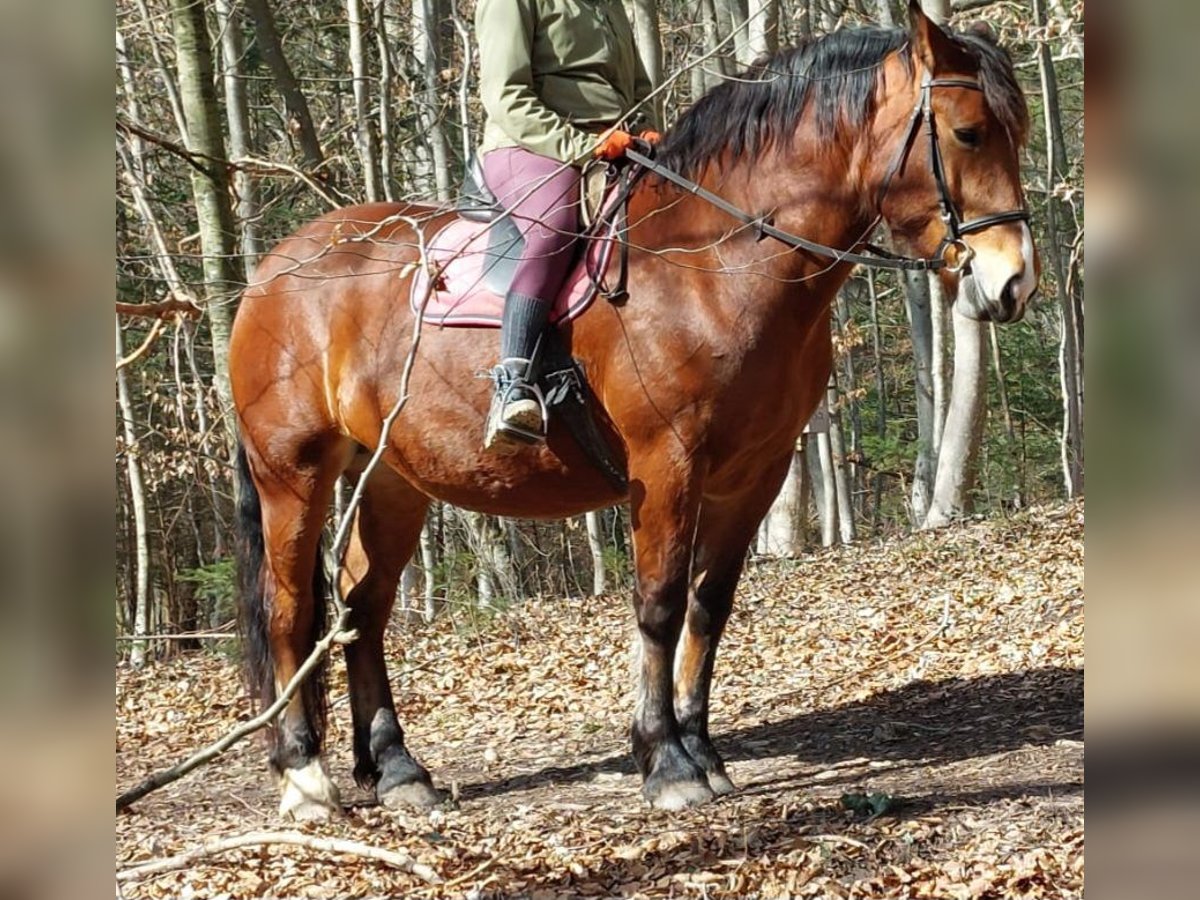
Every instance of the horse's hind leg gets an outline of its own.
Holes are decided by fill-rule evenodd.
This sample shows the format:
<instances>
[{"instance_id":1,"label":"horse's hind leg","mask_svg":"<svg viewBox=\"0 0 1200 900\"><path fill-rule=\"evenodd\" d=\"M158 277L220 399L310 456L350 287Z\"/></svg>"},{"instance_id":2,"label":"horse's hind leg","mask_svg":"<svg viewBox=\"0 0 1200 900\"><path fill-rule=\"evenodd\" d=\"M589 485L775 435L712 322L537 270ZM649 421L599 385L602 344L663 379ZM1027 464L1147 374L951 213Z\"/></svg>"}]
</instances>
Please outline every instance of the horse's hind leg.
<instances>
[{"instance_id":1,"label":"horse's hind leg","mask_svg":"<svg viewBox=\"0 0 1200 900\"><path fill-rule=\"evenodd\" d=\"M759 481L742 496L702 501L696 533L692 566L692 582L684 628L676 659L675 708L684 747L695 762L704 770L711 788L719 795L735 790L722 760L711 740L709 730L710 697L717 648L732 608L736 586L740 577L747 550L786 473L790 457L781 464L768 467Z\"/></svg>"},{"instance_id":2,"label":"horse's hind leg","mask_svg":"<svg viewBox=\"0 0 1200 900\"><path fill-rule=\"evenodd\" d=\"M359 638L345 646L353 721L356 782L364 788L374 787L380 802L389 807L404 805L426 809L442 800L426 771L408 752L394 706L383 651L383 640L401 573L416 548L429 501L388 468L380 467L372 473L357 511L345 559L342 582L345 599L352 612L350 621Z\"/></svg>"},{"instance_id":3,"label":"horse's hind leg","mask_svg":"<svg viewBox=\"0 0 1200 900\"><path fill-rule=\"evenodd\" d=\"M344 463L347 447L337 438L307 442L303 448L265 460L247 449L260 498L266 572L263 585L266 634L274 676L263 686L265 706L290 682L325 630L322 562L319 558L322 531L335 483ZM283 711L274 729L270 762L281 783L281 814L299 819L322 819L341 813L340 797L321 760L326 710L326 691L322 666L311 674Z\"/></svg>"}]
</instances>

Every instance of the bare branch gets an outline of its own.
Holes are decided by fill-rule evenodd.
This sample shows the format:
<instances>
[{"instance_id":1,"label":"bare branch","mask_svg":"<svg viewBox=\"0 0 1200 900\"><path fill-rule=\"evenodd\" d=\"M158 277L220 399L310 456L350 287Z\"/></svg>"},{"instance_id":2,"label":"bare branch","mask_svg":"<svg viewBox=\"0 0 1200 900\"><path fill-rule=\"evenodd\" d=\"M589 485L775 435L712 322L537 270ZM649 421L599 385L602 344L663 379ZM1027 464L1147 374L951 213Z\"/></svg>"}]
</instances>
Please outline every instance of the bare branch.
<instances>
[{"instance_id":1,"label":"bare branch","mask_svg":"<svg viewBox=\"0 0 1200 900\"><path fill-rule=\"evenodd\" d=\"M127 367L145 355L154 342L160 335L165 326L164 318L158 318L155 322L141 345L131 353L118 360L115 367L118 371Z\"/></svg>"},{"instance_id":2,"label":"bare branch","mask_svg":"<svg viewBox=\"0 0 1200 900\"><path fill-rule=\"evenodd\" d=\"M293 831L281 832L252 832L237 836L207 840L200 846L175 856L154 861L119 871L116 875L117 882L135 881L147 876L186 867L205 857L243 848L273 845L297 846L321 852L355 856L380 862L414 875L430 884L442 884L442 878L428 866L416 861L406 853L388 850L359 842L344 839L319 837Z\"/></svg>"},{"instance_id":3,"label":"bare branch","mask_svg":"<svg viewBox=\"0 0 1200 900\"><path fill-rule=\"evenodd\" d=\"M117 314L145 318L154 318L162 320L175 315L179 315L185 318L196 319L200 318L203 311L193 300L187 297L181 298L173 296L165 300L156 302L136 304L119 302L115 304Z\"/></svg>"}]
</instances>

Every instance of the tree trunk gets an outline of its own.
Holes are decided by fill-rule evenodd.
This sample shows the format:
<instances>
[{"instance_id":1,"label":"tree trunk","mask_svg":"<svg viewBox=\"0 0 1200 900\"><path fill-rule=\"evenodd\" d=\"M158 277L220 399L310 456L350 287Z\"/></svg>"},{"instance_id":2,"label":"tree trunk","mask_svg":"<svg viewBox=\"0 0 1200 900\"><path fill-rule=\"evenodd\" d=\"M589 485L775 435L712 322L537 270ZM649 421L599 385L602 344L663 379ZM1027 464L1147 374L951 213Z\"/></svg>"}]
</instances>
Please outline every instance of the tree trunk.
<instances>
[{"instance_id":1,"label":"tree trunk","mask_svg":"<svg viewBox=\"0 0 1200 900\"><path fill-rule=\"evenodd\" d=\"M747 57L745 64L749 64L758 58L775 52L778 48L779 0L748 0L748 30L746 51Z\"/></svg>"},{"instance_id":2,"label":"tree trunk","mask_svg":"<svg viewBox=\"0 0 1200 900\"><path fill-rule=\"evenodd\" d=\"M749 64L749 46L746 19L746 0L714 0L714 8L717 24L717 33L720 38L732 36L732 42L721 55L724 61L724 69L727 74L733 74Z\"/></svg>"},{"instance_id":3,"label":"tree trunk","mask_svg":"<svg viewBox=\"0 0 1200 900\"><path fill-rule=\"evenodd\" d=\"M827 404L830 416L829 435L828 433L836 498L838 530L842 544L852 543L855 538L855 527L851 493L845 449L839 397L836 378L831 378L827 391Z\"/></svg>"},{"instance_id":4,"label":"tree trunk","mask_svg":"<svg viewBox=\"0 0 1200 900\"><path fill-rule=\"evenodd\" d=\"M714 51L721 39L717 22L715 0L700 0L699 10L702 22L703 43L701 53L707 57L699 67L706 92L721 83L726 72L723 54L719 52L711 56L706 56Z\"/></svg>"},{"instance_id":5,"label":"tree trunk","mask_svg":"<svg viewBox=\"0 0 1200 900\"><path fill-rule=\"evenodd\" d=\"M931 374L933 402L933 414L931 438L931 450L934 461L934 473L940 464L941 444L950 403L950 389L952 350L951 336L953 329L950 301L938 273L928 272L926 276L930 306L932 345ZM940 25L948 22L950 15L949 0L921 0L924 11L929 18Z\"/></svg>"},{"instance_id":6,"label":"tree trunk","mask_svg":"<svg viewBox=\"0 0 1200 900\"><path fill-rule=\"evenodd\" d=\"M805 511L803 504L803 475L805 460L798 448L793 454L788 473L779 493L763 521L757 550L761 555L774 557L793 558L800 556L804 548L804 537L803 518Z\"/></svg>"},{"instance_id":7,"label":"tree trunk","mask_svg":"<svg viewBox=\"0 0 1200 900\"><path fill-rule=\"evenodd\" d=\"M1001 408L1009 453L1015 453L1017 441L1004 373L998 335L995 323L989 323L988 327L993 367L996 376L997 390ZM1014 507L1019 509L1024 507L1024 467L1022 462L1017 475L1013 499Z\"/></svg>"},{"instance_id":8,"label":"tree trunk","mask_svg":"<svg viewBox=\"0 0 1200 900\"><path fill-rule=\"evenodd\" d=\"M870 312L874 358L874 371L877 398L876 403L877 415L876 434L881 448L885 446L887 435L887 408L888 400L883 366L882 339L878 313L878 297L874 273L868 269L866 275L870 304ZM884 484L882 472L877 464L867 466L868 469L875 468L875 474L872 480L872 498L871 519L872 533L878 528L880 517Z\"/></svg>"},{"instance_id":9,"label":"tree trunk","mask_svg":"<svg viewBox=\"0 0 1200 900\"><path fill-rule=\"evenodd\" d=\"M441 9L440 0L411 0L411 37L417 68L416 79L418 84L415 108L419 128L427 143L422 146L422 164L418 172L418 186L421 191L434 193L438 200L449 200L451 187L447 147L438 95L441 52L438 32Z\"/></svg>"},{"instance_id":10,"label":"tree trunk","mask_svg":"<svg viewBox=\"0 0 1200 900\"><path fill-rule=\"evenodd\" d=\"M187 133L186 119L176 82L162 55L155 26L158 16L152 17L145 0L135 0L144 24L149 34L149 45L161 81L169 102L178 132L182 135ZM124 43L118 31L118 47L120 54L124 57Z\"/></svg>"},{"instance_id":11,"label":"tree trunk","mask_svg":"<svg viewBox=\"0 0 1200 900\"><path fill-rule=\"evenodd\" d=\"M435 582L436 562L435 545L432 528L428 519L421 532L420 541L420 548L422 567L424 574L424 618L427 623L432 623L441 611L443 603L439 602L435 595Z\"/></svg>"},{"instance_id":12,"label":"tree trunk","mask_svg":"<svg viewBox=\"0 0 1200 900\"><path fill-rule=\"evenodd\" d=\"M377 145L370 108L369 81L367 74L365 54L365 33L366 25L362 10L362 0L346 0L346 6L349 40L349 50L355 111L356 144L363 173L363 181L366 199L370 202L378 202L384 198L380 182Z\"/></svg>"},{"instance_id":13,"label":"tree trunk","mask_svg":"<svg viewBox=\"0 0 1200 900\"><path fill-rule=\"evenodd\" d=\"M313 171L324 161L324 155L319 142L308 105L282 49L269 0L244 0L254 26L259 53L271 72L289 115L288 131L295 137L299 144L305 168ZM177 5L183 0L171 0Z\"/></svg>"},{"instance_id":14,"label":"tree trunk","mask_svg":"<svg viewBox=\"0 0 1200 900\"><path fill-rule=\"evenodd\" d=\"M504 528L498 519L483 514L459 510L467 526L477 567L477 580L478 602L480 607L496 606L500 599L512 601L520 598L519 586Z\"/></svg>"},{"instance_id":15,"label":"tree trunk","mask_svg":"<svg viewBox=\"0 0 1200 900\"><path fill-rule=\"evenodd\" d=\"M858 462L861 456L862 442L862 427L855 360L858 343L854 333L849 298L852 291L857 297L861 290L861 283L855 280L847 283L837 295L835 324L841 345L845 379L842 393L849 423L849 438L845 450L846 467L848 475L852 511L854 497L858 495L860 474Z\"/></svg>"},{"instance_id":16,"label":"tree trunk","mask_svg":"<svg viewBox=\"0 0 1200 900\"><path fill-rule=\"evenodd\" d=\"M836 542L837 530L837 503L836 480L833 468L833 455L830 440L830 417L828 405L828 395L826 394L806 425L805 434L810 438L806 448L811 449L815 443L816 452L805 452L806 460L809 470L814 504L816 509L823 547L830 547Z\"/></svg>"},{"instance_id":17,"label":"tree trunk","mask_svg":"<svg viewBox=\"0 0 1200 900\"><path fill-rule=\"evenodd\" d=\"M125 368L116 370L117 396L124 438L129 495L135 522L136 572L133 625L134 636L141 638L147 635L150 610L149 568L150 564L149 533L144 487L139 458L139 447ZM144 640L136 640L131 644L130 661L137 668L145 664L147 645ZM115 317L115 354L118 361L124 357L122 335L119 317Z\"/></svg>"},{"instance_id":18,"label":"tree trunk","mask_svg":"<svg viewBox=\"0 0 1200 900\"><path fill-rule=\"evenodd\" d=\"M241 17L233 8L231 0L216 0L216 10L220 29L222 68L226 113L229 135L229 150L234 160L253 156L253 148L245 76L241 68L245 50L241 29ZM233 173L233 189L237 204L236 215L241 228L241 250L245 279L249 281L264 249L259 220L259 210L256 184L252 175L239 169Z\"/></svg>"},{"instance_id":19,"label":"tree trunk","mask_svg":"<svg viewBox=\"0 0 1200 900\"><path fill-rule=\"evenodd\" d=\"M593 576L592 593L598 596L606 593L607 587L604 559L603 525L600 511L591 511L586 514L585 521L589 547L592 561L592 572Z\"/></svg>"},{"instance_id":20,"label":"tree trunk","mask_svg":"<svg viewBox=\"0 0 1200 900\"><path fill-rule=\"evenodd\" d=\"M397 199L395 179L392 167L393 145L392 97L394 81L393 58L386 29L385 0L368 0L373 6L373 22L380 63L379 86L379 112L378 125L381 186L386 201L393 202Z\"/></svg>"},{"instance_id":21,"label":"tree trunk","mask_svg":"<svg viewBox=\"0 0 1200 900\"><path fill-rule=\"evenodd\" d=\"M953 311L937 275L929 273L931 311L933 320L934 447L937 461L933 497L924 523L925 527L938 527L969 513L977 459L983 430L987 364L985 354L984 323L967 319ZM950 16L950 0L923 0L924 10L936 23L945 24ZM946 383L947 364L950 358L947 339L952 329L954 339L953 374L949 392Z\"/></svg>"},{"instance_id":22,"label":"tree trunk","mask_svg":"<svg viewBox=\"0 0 1200 900\"><path fill-rule=\"evenodd\" d=\"M1042 90L1047 153L1047 184L1050 189L1046 204L1048 240L1045 245L1058 291L1062 328L1059 355L1059 369L1063 406L1063 421L1060 442L1065 492L1070 499L1083 493L1084 467L1083 422L1083 330L1082 310L1068 277L1068 266L1064 263L1061 242L1065 208L1055 189L1066 179L1068 170L1058 94L1057 78L1048 42L1040 41L1037 48L1037 59ZM1034 0L1034 16L1039 27L1047 24L1044 0Z\"/></svg>"},{"instance_id":23,"label":"tree trunk","mask_svg":"<svg viewBox=\"0 0 1200 900\"><path fill-rule=\"evenodd\" d=\"M184 138L188 149L207 162L190 168L192 190L197 212L205 282L206 312L209 320L214 358L214 385L225 423L235 422L228 369L228 346L232 315L232 300L242 282L233 263L235 252L235 231L229 199L228 175L223 162L226 158L214 81L212 50L205 20L204 6L191 0L172 0L172 13L180 94L188 129ZM230 426L226 431L226 445L231 463L237 450L234 429Z\"/></svg>"},{"instance_id":24,"label":"tree trunk","mask_svg":"<svg viewBox=\"0 0 1200 900\"><path fill-rule=\"evenodd\" d=\"M985 413L983 399L985 394L987 369L984 354L984 324L964 317L955 312L953 316L955 342L954 373L951 402L938 459L933 498L924 525L925 529L941 527L970 513L977 458L982 438Z\"/></svg>"},{"instance_id":25,"label":"tree trunk","mask_svg":"<svg viewBox=\"0 0 1200 900\"><path fill-rule=\"evenodd\" d=\"M920 526L925 520L933 494L936 459L934 447L934 421L932 320L930 308L929 281L925 274L918 272L904 272L902 278L913 349L918 440L910 499L913 525Z\"/></svg>"},{"instance_id":26,"label":"tree trunk","mask_svg":"<svg viewBox=\"0 0 1200 900\"><path fill-rule=\"evenodd\" d=\"M659 26L658 0L625 0L627 12L633 27L638 54L652 84L656 88L663 83L663 54ZM656 121L664 125L662 96L658 95L652 101Z\"/></svg>"}]
</instances>

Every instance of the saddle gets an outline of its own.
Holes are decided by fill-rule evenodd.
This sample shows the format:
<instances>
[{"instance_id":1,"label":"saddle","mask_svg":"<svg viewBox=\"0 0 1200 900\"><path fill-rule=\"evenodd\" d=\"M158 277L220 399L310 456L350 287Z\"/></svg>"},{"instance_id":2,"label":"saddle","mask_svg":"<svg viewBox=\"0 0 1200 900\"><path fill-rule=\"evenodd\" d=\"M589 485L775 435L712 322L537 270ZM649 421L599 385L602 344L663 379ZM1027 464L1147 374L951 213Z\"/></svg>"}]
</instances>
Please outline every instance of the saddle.
<instances>
[{"instance_id":1,"label":"saddle","mask_svg":"<svg viewBox=\"0 0 1200 900\"><path fill-rule=\"evenodd\" d=\"M631 188L642 171L639 167L604 168L594 214L577 245L575 262L556 299L532 365L532 375L542 391L548 416L560 416L586 455L621 494L629 488L624 461L610 447L597 426L594 410L599 405L579 361L574 359L558 327L581 315L599 296L612 302L625 301L627 247L622 237L627 226L626 203ZM455 209L457 216L430 237L425 250L426 262L412 278L410 301L414 312L428 323L444 327L500 327L505 299L525 243L518 223L508 215L485 184L478 158L471 158ZM616 248L619 261L616 286L610 289L605 279Z\"/></svg>"},{"instance_id":2,"label":"saddle","mask_svg":"<svg viewBox=\"0 0 1200 900\"><path fill-rule=\"evenodd\" d=\"M425 263L412 278L410 301L414 312L430 324L449 327L500 327L506 293L514 276L525 242L520 225L501 207L484 183L478 159L471 159L455 211L458 216L431 235L425 248ZM624 227L622 176L607 177L607 170L592 169L601 178L597 212L576 246L574 262L550 313L551 325L561 325L581 315L599 295L614 300L617 292L609 290L603 281ZM618 281L623 292L625 253L621 251Z\"/></svg>"}]
</instances>

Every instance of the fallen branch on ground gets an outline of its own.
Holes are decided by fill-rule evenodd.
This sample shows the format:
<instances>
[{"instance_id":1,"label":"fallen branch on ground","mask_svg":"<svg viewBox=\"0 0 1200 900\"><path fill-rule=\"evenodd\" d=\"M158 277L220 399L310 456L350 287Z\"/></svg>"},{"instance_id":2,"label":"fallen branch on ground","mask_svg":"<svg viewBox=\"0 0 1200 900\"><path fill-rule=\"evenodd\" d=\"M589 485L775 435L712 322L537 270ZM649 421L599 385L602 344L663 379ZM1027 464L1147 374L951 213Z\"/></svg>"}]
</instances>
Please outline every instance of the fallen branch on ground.
<instances>
[{"instance_id":1,"label":"fallen branch on ground","mask_svg":"<svg viewBox=\"0 0 1200 900\"><path fill-rule=\"evenodd\" d=\"M286 832L251 832L243 835L208 840L198 847L172 857L153 861L119 871L115 877L118 882L136 881L147 876L188 866L200 859L232 850L265 845L286 845L302 847L323 852L351 855L377 861L414 875L431 884L442 884L442 879L428 866L417 862L405 853L387 850L351 840L318 837L290 831Z\"/></svg>"}]
</instances>

